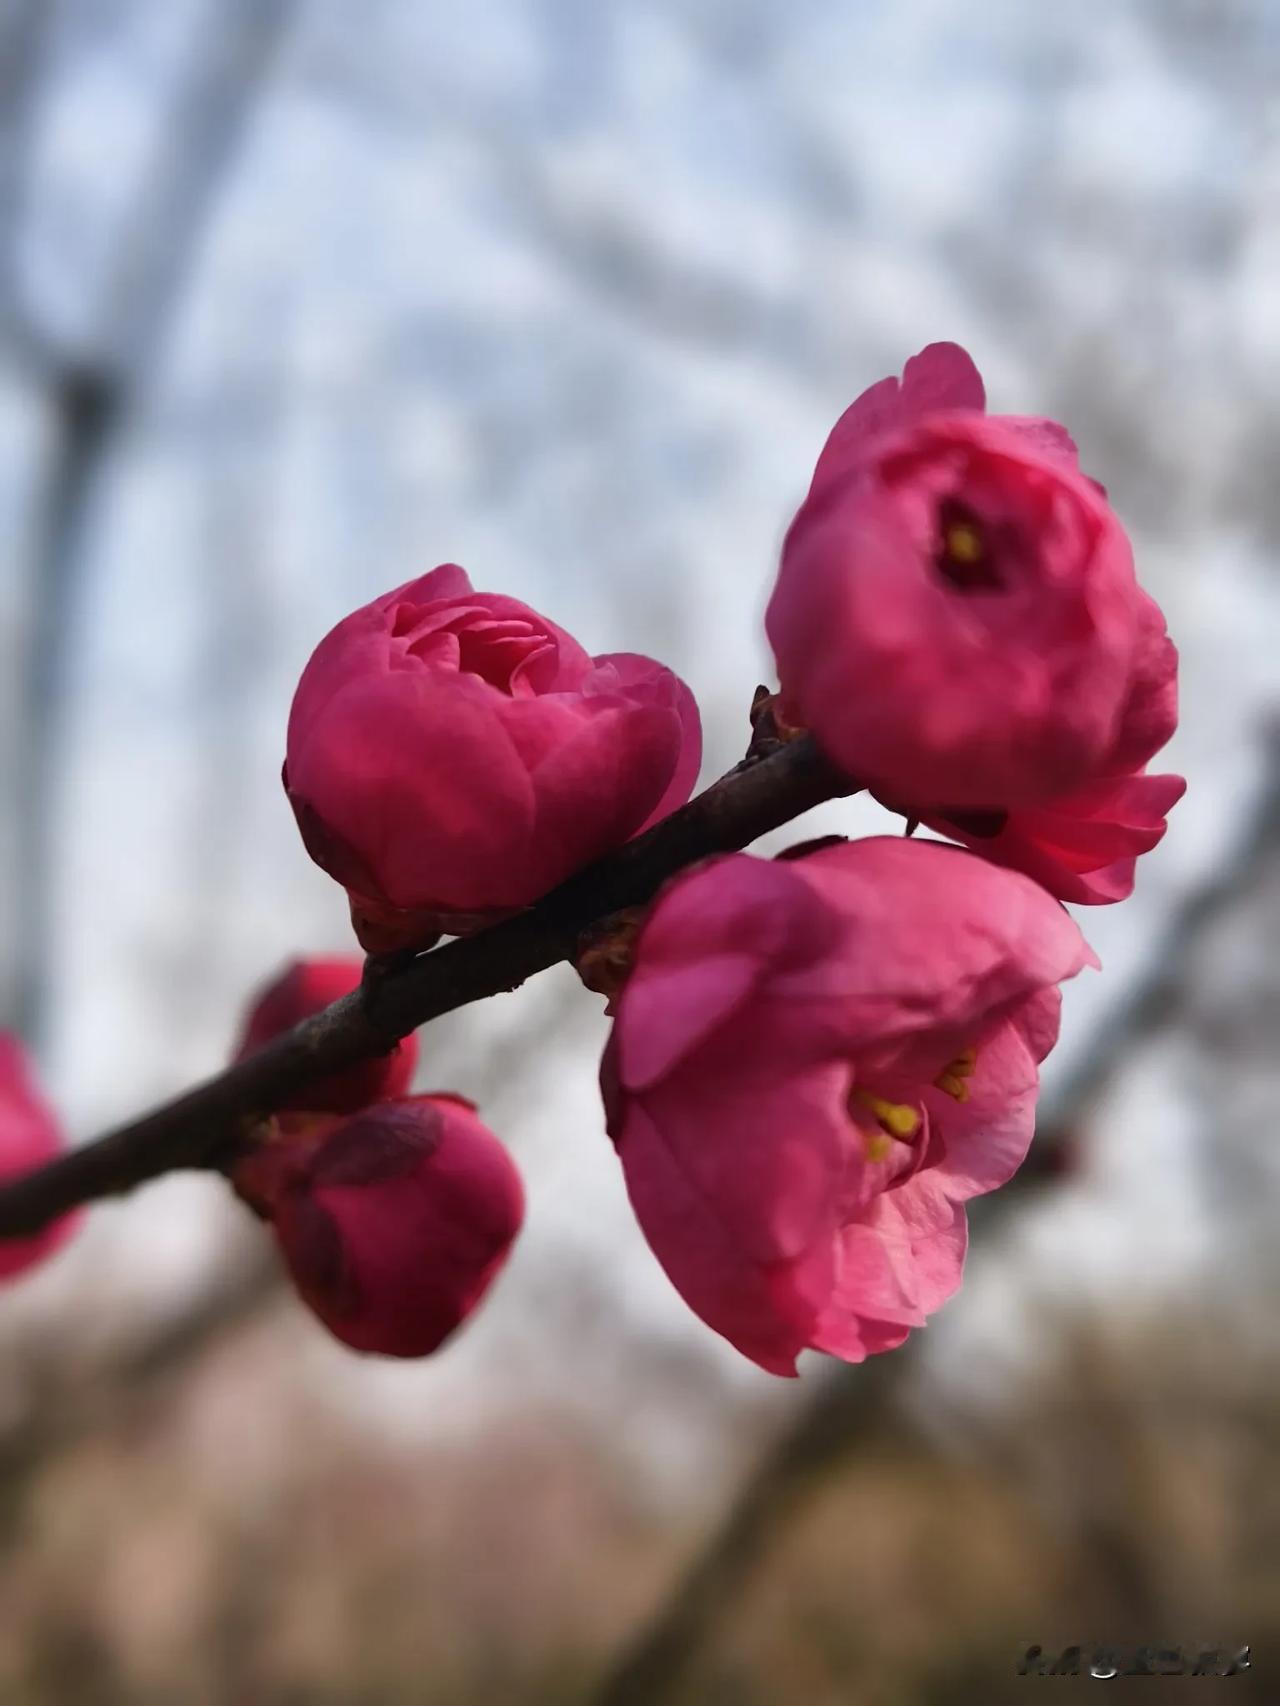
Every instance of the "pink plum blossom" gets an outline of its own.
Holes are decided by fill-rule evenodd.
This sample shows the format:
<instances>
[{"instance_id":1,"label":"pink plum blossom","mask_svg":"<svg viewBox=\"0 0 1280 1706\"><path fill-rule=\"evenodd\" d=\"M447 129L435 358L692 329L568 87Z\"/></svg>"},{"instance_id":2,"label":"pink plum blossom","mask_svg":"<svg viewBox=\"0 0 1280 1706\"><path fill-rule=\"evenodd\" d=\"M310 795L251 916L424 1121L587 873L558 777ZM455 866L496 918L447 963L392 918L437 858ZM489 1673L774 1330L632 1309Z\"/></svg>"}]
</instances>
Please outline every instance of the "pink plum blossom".
<instances>
[{"instance_id":1,"label":"pink plum blossom","mask_svg":"<svg viewBox=\"0 0 1280 1706\"><path fill-rule=\"evenodd\" d=\"M819 459L810 492L789 530L767 619L788 716L808 727L835 762L895 807L956 834L989 857L1029 871L1064 898L1111 900L1132 888L1133 860L1163 834L1165 813L1183 789L1179 778L1145 776L1145 766L1176 725L1176 654L1159 609L1136 583L1128 538L1099 486L1079 473L1074 443L1057 422L983 414L984 386L970 358L955 345L937 343L911 359L902 378L873 385L839 420Z\"/></svg>"},{"instance_id":2,"label":"pink plum blossom","mask_svg":"<svg viewBox=\"0 0 1280 1706\"><path fill-rule=\"evenodd\" d=\"M321 1122L306 1135L267 1143L238 1163L232 1175L240 1194L270 1221L296 1291L335 1337L358 1351L412 1359L433 1353L474 1310L506 1260L523 1220L524 1198L519 1172L505 1148L463 1099L438 1093L380 1103L345 1120Z\"/></svg>"},{"instance_id":3,"label":"pink plum blossom","mask_svg":"<svg viewBox=\"0 0 1280 1706\"><path fill-rule=\"evenodd\" d=\"M65 1148L59 1124L36 1086L24 1049L15 1036L0 1032L0 1181L9 1180L55 1159ZM0 1282L13 1279L48 1258L63 1245L81 1219L78 1212L57 1219L29 1237L0 1241Z\"/></svg>"},{"instance_id":4,"label":"pink plum blossom","mask_svg":"<svg viewBox=\"0 0 1280 1706\"><path fill-rule=\"evenodd\" d=\"M448 563L359 609L322 640L302 674L289 719L285 784L309 853L348 890L357 936L371 952L415 944L434 931L462 933L531 903L586 863L631 838L688 800L700 763L700 724L692 693L670 670L629 652L591 658L569 634L514 598L473 591L464 570Z\"/></svg>"},{"instance_id":5,"label":"pink plum blossom","mask_svg":"<svg viewBox=\"0 0 1280 1706\"><path fill-rule=\"evenodd\" d=\"M356 956L301 957L292 961L254 996L234 1058L242 1061L277 1036L360 988L364 962ZM417 1039L412 1034L383 1056L356 1065L306 1087L286 1103L282 1112L352 1113L371 1103L404 1095L410 1086L417 1062Z\"/></svg>"},{"instance_id":6,"label":"pink plum blossom","mask_svg":"<svg viewBox=\"0 0 1280 1706\"><path fill-rule=\"evenodd\" d=\"M966 1245L965 1202L1004 1183L1023 1161L1032 1133L1040 1063L1057 1038L1061 981L1096 961L1067 912L1032 880L942 844L898 837L826 845L774 863L742 854L712 859L664 889L640 933L601 1070L606 1112L633 1207L652 1249L691 1309L762 1367L789 1376L806 1346L852 1361L898 1345L958 1288Z\"/></svg>"}]
</instances>

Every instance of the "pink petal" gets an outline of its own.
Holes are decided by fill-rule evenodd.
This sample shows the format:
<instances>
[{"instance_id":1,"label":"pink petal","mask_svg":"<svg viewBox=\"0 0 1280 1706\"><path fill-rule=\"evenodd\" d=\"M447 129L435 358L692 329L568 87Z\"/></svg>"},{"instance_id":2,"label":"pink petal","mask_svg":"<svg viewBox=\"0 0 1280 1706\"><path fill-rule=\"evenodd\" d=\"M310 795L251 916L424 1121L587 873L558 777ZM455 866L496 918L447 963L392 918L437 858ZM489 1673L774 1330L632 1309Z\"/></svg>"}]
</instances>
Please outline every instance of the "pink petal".
<instances>
[{"instance_id":1,"label":"pink petal","mask_svg":"<svg viewBox=\"0 0 1280 1706\"><path fill-rule=\"evenodd\" d=\"M1133 684L1122 717L1118 736L1108 761L1108 768L1113 774L1141 770L1168 741L1176 729L1178 716L1177 649L1167 635L1164 616L1156 602L1141 591L1138 596L1140 639L1134 665Z\"/></svg>"},{"instance_id":2,"label":"pink petal","mask_svg":"<svg viewBox=\"0 0 1280 1706\"><path fill-rule=\"evenodd\" d=\"M630 1201L650 1246L685 1302L710 1326L766 1371L793 1377L797 1355L808 1343L815 1312L811 1301L788 1285L788 1264L773 1269L751 1261L730 1236L703 1195L696 1190L640 1106L632 1102L618 1146ZM815 1284L811 1273L802 1292L812 1292Z\"/></svg>"},{"instance_id":3,"label":"pink petal","mask_svg":"<svg viewBox=\"0 0 1280 1706\"><path fill-rule=\"evenodd\" d=\"M623 1079L630 1088L645 1089L695 1048L730 1015L774 961L818 953L829 927L807 884L788 865L737 854L714 859L679 876L665 888L645 924L636 952L643 955L646 974L627 983L619 1003Z\"/></svg>"},{"instance_id":4,"label":"pink petal","mask_svg":"<svg viewBox=\"0 0 1280 1706\"><path fill-rule=\"evenodd\" d=\"M967 1217L962 1205L954 1202L946 1219L923 1230L915 1225L903 1206L903 1192L890 1192L879 1200L870 1222L883 1240L903 1240L911 1252L914 1296L924 1316L930 1315L956 1292L961 1280L968 1241Z\"/></svg>"},{"instance_id":5,"label":"pink petal","mask_svg":"<svg viewBox=\"0 0 1280 1706\"><path fill-rule=\"evenodd\" d=\"M714 1208L725 1229L748 1256L762 1263L795 1258L817 1239L830 1234L851 1132L844 1101L849 1071L840 1061L801 1071L783 1059L772 1058L767 1027L747 1029L738 1024L724 1038L725 1047L704 1049L690 1068L671 1075L643 1095L646 1114L682 1173Z\"/></svg>"},{"instance_id":6,"label":"pink petal","mask_svg":"<svg viewBox=\"0 0 1280 1706\"><path fill-rule=\"evenodd\" d=\"M954 1201L965 1201L1006 1184L1024 1160L1034 1131L1038 1072L1024 1032L1010 1020L978 1044L975 1072L969 1080L969 1100L959 1103L937 1088L928 1088L924 1097L943 1140L943 1159L932 1171L932 1180Z\"/></svg>"},{"instance_id":7,"label":"pink petal","mask_svg":"<svg viewBox=\"0 0 1280 1706\"><path fill-rule=\"evenodd\" d=\"M955 343L940 342L929 345L907 361L901 381L891 376L866 389L837 421L818 460L810 490L811 496L834 481L857 471L859 463L879 439L929 413L944 410L973 410L981 413L985 406L985 393L980 374L968 354Z\"/></svg>"},{"instance_id":8,"label":"pink petal","mask_svg":"<svg viewBox=\"0 0 1280 1706\"><path fill-rule=\"evenodd\" d=\"M847 921L839 950L794 973L777 974L770 984L778 999L821 998L830 1008L836 1002L846 1036L858 1045L860 1060L888 1068L894 1060L910 1075L932 1076L927 1055L915 1064L914 1044L927 1032L926 1050L947 1048L989 1014L1076 974L1094 959L1076 924L1034 881L941 845L898 837L875 837L814 852L793 868L832 904L835 917Z\"/></svg>"},{"instance_id":9,"label":"pink petal","mask_svg":"<svg viewBox=\"0 0 1280 1706\"><path fill-rule=\"evenodd\" d=\"M899 1210L900 1193L892 1190L881 1197L865 1221L846 1228L840 1239L836 1286L814 1334L814 1346L851 1362L898 1346L958 1289L967 1245L967 1226L963 1207L948 1203L940 1219L921 1229Z\"/></svg>"},{"instance_id":10,"label":"pink petal","mask_svg":"<svg viewBox=\"0 0 1280 1706\"><path fill-rule=\"evenodd\" d=\"M871 1317L896 1325L916 1327L924 1325L925 1315L918 1302L914 1259L910 1240L893 1228L887 1230L856 1221L842 1229L837 1241L838 1271L830 1309Z\"/></svg>"},{"instance_id":11,"label":"pink petal","mask_svg":"<svg viewBox=\"0 0 1280 1706\"><path fill-rule=\"evenodd\" d=\"M908 360L903 371L901 393L902 416L901 423L905 425L930 413L945 410L984 412L986 404L984 384L975 363L963 347L952 342L941 341L930 344Z\"/></svg>"},{"instance_id":12,"label":"pink petal","mask_svg":"<svg viewBox=\"0 0 1280 1706\"><path fill-rule=\"evenodd\" d=\"M540 721L558 711L556 738L529 774L535 803L528 872L532 898L636 834L667 784L674 755L672 715L656 707L591 697L562 702L545 699L509 703L500 710L500 720L514 740L518 740L517 721L529 715Z\"/></svg>"},{"instance_id":13,"label":"pink petal","mask_svg":"<svg viewBox=\"0 0 1280 1706\"><path fill-rule=\"evenodd\" d=\"M632 702L655 704L674 711L680 730L675 742L676 757L666 789L636 833L641 833L690 799L701 767L702 743L700 715L694 695L681 678L663 666L639 654L619 653L600 656L594 660L593 672L582 684L583 693L619 690Z\"/></svg>"},{"instance_id":14,"label":"pink petal","mask_svg":"<svg viewBox=\"0 0 1280 1706\"><path fill-rule=\"evenodd\" d=\"M1077 445L1068 431L1058 422L1041 417L1001 415L997 417L1003 425L1019 435L1041 456L1051 462L1055 462L1073 473L1079 472L1079 458Z\"/></svg>"},{"instance_id":15,"label":"pink petal","mask_svg":"<svg viewBox=\"0 0 1280 1706\"><path fill-rule=\"evenodd\" d=\"M1185 792L1185 779L1174 775L1148 776L1109 777L1043 808L1024 808L1007 813L995 835L977 834L963 823L929 815L929 827L952 836L996 864L1026 872L1061 900L1096 905L1125 898L1132 891L1137 857L1158 845L1166 830L1166 814Z\"/></svg>"},{"instance_id":16,"label":"pink petal","mask_svg":"<svg viewBox=\"0 0 1280 1706\"><path fill-rule=\"evenodd\" d=\"M459 565L446 562L424 575L412 579L378 598L370 608L390 609L404 601L425 605L439 601L464 599L474 594L472 584L465 570Z\"/></svg>"},{"instance_id":17,"label":"pink petal","mask_svg":"<svg viewBox=\"0 0 1280 1706\"><path fill-rule=\"evenodd\" d=\"M401 908L447 907L461 911L527 903L541 891L528 880L527 851L535 811L532 781L498 712L513 703L482 682L420 670L356 677L329 702L288 756L290 792L326 824L345 824L356 853L378 877L382 898ZM554 700L519 701L516 709L532 711L526 723L563 716Z\"/></svg>"}]
</instances>

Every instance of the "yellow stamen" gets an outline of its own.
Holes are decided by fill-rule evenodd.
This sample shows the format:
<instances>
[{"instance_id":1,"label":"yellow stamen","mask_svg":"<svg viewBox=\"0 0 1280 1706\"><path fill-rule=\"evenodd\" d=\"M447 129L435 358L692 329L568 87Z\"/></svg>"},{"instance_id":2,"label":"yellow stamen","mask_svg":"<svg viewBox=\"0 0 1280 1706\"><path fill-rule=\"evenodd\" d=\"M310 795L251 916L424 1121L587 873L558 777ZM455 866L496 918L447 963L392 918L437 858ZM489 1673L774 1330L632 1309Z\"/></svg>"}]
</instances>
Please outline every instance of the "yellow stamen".
<instances>
[{"instance_id":1,"label":"yellow stamen","mask_svg":"<svg viewBox=\"0 0 1280 1706\"><path fill-rule=\"evenodd\" d=\"M856 1086L851 1097L871 1112L882 1129L889 1137L908 1142L920 1128L921 1118L919 1111L910 1105L892 1103Z\"/></svg>"},{"instance_id":2,"label":"yellow stamen","mask_svg":"<svg viewBox=\"0 0 1280 1706\"><path fill-rule=\"evenodd\" d=\"M970 1046L949 1062L934 1082L937 1087L960 1103L967 1102L970 1096L970 1086L968 1082L976 1068L976 1050Z\"/></svg>"},{"instance_id":3,"label":"yellow stamen","mask_svg":"<svg viewBox=\"0 0 1280 1706\"><path fill-rule=\"evenodd\" d=\"M887 1160L892 1152L892 1140L883 1130L872 1133L863 1132L865 1157L868 1162L875 1164Z\"/></svg>"},{"instance_id":4,"label":"yellow stamen","mask_svg":"<svg viewBox=\"0 0 1280 1706\"><path fill-rule=\"evenodd\" d=\"M982 560L985 554L985 545L981 534L975 526L967 523L956 523L947 529L945 535L945 550L954 562L965 565L972 565Z\"/></svg>"}]
</instances>

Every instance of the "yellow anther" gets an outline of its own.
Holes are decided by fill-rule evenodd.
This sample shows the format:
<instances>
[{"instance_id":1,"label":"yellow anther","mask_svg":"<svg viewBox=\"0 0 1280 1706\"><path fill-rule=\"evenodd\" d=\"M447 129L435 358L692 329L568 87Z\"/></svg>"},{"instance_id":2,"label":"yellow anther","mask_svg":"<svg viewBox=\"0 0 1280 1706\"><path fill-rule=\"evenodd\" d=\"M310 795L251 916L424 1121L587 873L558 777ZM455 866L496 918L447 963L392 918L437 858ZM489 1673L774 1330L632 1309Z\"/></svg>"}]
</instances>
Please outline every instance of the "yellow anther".
<instances>
[{"instance_id":1,"label":"yellow anther","mask_svg":"<svg viewBox=\"0 0 1280 1706\"><path fill-rule=\"evenodd\" d=\"M965 565L970 565L981 561L985 554L985 546L980 530L968 523L957 523L946 529L945 540L946 552L954 562Z\"/></svg>"},{"instance_id":2,"label":"yellow anther","mask_svg":"<svg viewBox=\"0 0 1280 1706\"><path fill-rule=\"evenodd\" d=\"M863 1133L865 1159L872 1164L883 1162L888 1159L892 1152L892 1139L882 1131L871 1133Z\"/></svg>"},{"instance_id":3,"label":"yellow anther","mask_svg":"<svg viewBox=\"0 0 1280 1706\"><path fill-rule=\"evenodd\" d=\"M976 1050L970 1046L951 1060L935 1080L935 1086L962 1104L970 1098L970 1086L968 1082L976 1068Z\"/></svg>"},{"instance_id":4,"label":"yellow anther","mask_svg":"<svg viewBox=\"0 0 1280 1706\"><path fill-rule=\"evenodd\" d=\"M890 1137L906 1142L913 1138L920 1127L921 1119L919 1111L910 1105L893 1103L855 1086L851 1097L870 1111L883 1131Z\"/></svg>"}]
</instances>

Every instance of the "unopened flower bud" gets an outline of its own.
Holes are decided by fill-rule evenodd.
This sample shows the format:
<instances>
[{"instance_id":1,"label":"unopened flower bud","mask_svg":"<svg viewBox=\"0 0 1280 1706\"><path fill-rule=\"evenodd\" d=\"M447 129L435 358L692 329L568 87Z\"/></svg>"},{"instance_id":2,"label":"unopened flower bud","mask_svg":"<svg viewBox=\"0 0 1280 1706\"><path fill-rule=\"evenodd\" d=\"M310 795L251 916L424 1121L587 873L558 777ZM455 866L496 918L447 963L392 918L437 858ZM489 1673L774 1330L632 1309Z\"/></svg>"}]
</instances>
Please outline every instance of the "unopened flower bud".
<instances>
[{"instance_id":1,"label":"unopened flower bud","mask_svg":"<svg viewBox=\"0 0 1280 1706\"><path fill-rule=\"evenodd\" d=\"M475 1309L505 1261L523 1221L524 1199L521 1178L509 1153L463 1099L440 1093L384 1103L300 1137L283 1136L240 1161L232 1176L243 1197L270 1220L297 1292L336 1337L358 1351L410 1358L434 1352Z\"/></svg>"}]
</instances>

